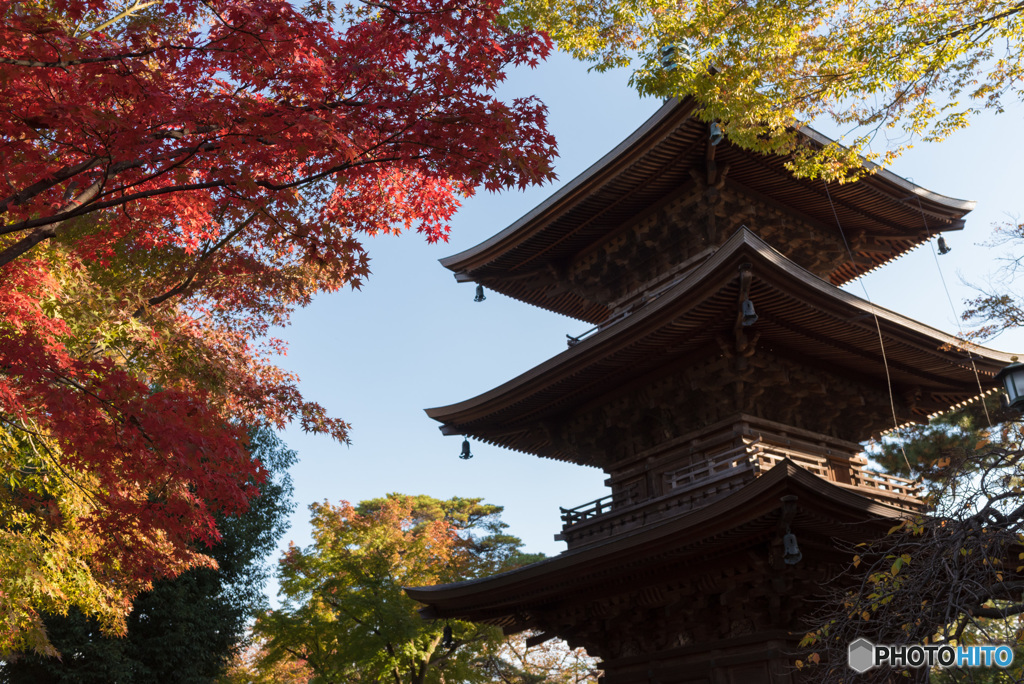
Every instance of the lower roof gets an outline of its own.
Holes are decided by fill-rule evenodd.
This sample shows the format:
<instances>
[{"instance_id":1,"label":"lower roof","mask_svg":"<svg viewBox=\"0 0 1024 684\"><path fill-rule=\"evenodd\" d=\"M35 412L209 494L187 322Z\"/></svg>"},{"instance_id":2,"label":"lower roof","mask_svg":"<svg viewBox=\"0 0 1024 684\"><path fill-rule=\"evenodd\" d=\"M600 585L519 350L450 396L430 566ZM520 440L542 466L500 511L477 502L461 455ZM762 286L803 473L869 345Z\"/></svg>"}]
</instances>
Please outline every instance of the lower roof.
<instances>
[{"instance_id":1,"label":"lower roof","mask_svg":"<svg viewBox=\"0 0 1024 684\"><path fill-rule=\"evenodd\" d=\"M784 496L795 495L797 513L792 522L792 530L806 543L815 540L832 547L834 539L861 541L867 536L883 534L895 520L905 517L907 513L830 484L787 459L739 490L703 508L631 533L563 552L557 556L498 575L446 585L404 588L409 597L427 606L420 612L427 618L461 619L499 624L510 633L533 627L530 610L559 601L597 599L604 592L617 592L630 583L644 583L661 568L671 568L672 573L700 574L701 566L709 557L732 551L742 551L748 543L777 533Z\"/></svg>"}]
</instances>

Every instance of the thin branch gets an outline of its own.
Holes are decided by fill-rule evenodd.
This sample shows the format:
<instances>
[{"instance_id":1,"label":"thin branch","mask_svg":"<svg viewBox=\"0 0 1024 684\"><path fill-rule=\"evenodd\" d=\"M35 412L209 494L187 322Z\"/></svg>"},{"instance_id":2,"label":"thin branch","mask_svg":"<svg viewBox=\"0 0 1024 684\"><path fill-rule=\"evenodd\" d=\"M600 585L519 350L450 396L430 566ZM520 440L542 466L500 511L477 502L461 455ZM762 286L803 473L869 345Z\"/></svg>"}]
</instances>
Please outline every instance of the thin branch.
<instances>
[{"instance_id":1,"label":"thin branch","mask_svg":"<svg viewBox=\"0 0 1024 684\"><path fill-rule=\"evenodd\" d=\"M19 59L4 57L0 57L0 64L37 68L55 68L62 69L73 66L121 61L132 58L144 57L157 52L160 48L154 48L143 51L96 57L90 57L66 60L46 61Z\"/></svg>"},{"instance_id":2,"label":"thin branch","mask_svg":"<svg viewBox=\"0 0 1024 684\"><path fill-rule=\"evenodd\" d=\"M263 210L256 210L233 230L226 235L217 243L204 252L197 260L194 268L181 283L160 295L152 297L132 314L132 318L139 318L150 308L155 307L173 297L187 292L199 274L204 263L215 253L227 245L253 222Z\"/></svg>"},{"instance_id":3,"label":"thin branch","mask_svg":"<svg viewBox=\"0 0 1024 684\"><path fill-rule=\"evenodd\" d=\"M130 16L135 13L152 6L160 4L161 0L151 0L147 2L142 2L139 0L135 0L132 5L117 15L93 28L89 29L86 33L102 32L117 22Z\"/></svg>"}]
</instances>

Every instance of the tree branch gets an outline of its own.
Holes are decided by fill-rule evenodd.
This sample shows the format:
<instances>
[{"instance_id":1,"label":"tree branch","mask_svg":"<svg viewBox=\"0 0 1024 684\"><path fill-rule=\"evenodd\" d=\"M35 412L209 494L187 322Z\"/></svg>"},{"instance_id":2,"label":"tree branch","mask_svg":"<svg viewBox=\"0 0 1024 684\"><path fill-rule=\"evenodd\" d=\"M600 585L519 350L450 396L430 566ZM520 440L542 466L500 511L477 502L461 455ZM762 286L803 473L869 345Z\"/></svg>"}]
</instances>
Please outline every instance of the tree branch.
<instances>
[{"instance_id":1,"label":"tree branch","mask_svg":"<svg viewBox=\"0 0 1024 684\"><path fill-rule=\"evenodd\" d=\"M139 0L135 0L132 5L128 7L120 13L100 24L88 30L87 33L100 32L108 28L117 22L151 6L158 5L163 0L151 0L147 2L142 2Z\"/></svg>"},{"instance_id":2,"label":"tree branch","mask_svg":"<svg viewBox=\"0 0 1024 684\"><path fill-rule=\"evenodd\" d=\"M152 297L132 314L132 318L140 318L150 308L158 305L177 295L185 293L193 283L200 272L202 265L215 253L227 245L253 222L261 211L257 210L244 220L233 230L226 235L217 243L204 252L198 259L194 268L181 283L160 295Z\"/></svg>"},{"instance_id":3,"label":"tree branch","mask_svg":"<svg viewBox=\"0 0 1024 684\"><path fill-rule=\"evenodd\" d=\"M38 68L64 68L81 65L120 61L131 58L143 57L158 52L158 47L144 51L97 57L82 58L69 60L43 61L0 57L0 64Z\"/></svg>"},{"instance_id":4,"label":"tree branch","mask_svg":"<svg viewBox=\"0 0 1024 684\"><path fill-rule=\"evenodd\" d=\"M41 242L56 236L60 228L66 223L67 219L43 225L37 228L24 238L16 242L0 253L0 269L4 266L28 251ZM61 211L65 210L69 207L79 207L89 202L99 194L103 186L103 179L98 179L77 197L63 207Z\"/></svg>"}]
</instances>

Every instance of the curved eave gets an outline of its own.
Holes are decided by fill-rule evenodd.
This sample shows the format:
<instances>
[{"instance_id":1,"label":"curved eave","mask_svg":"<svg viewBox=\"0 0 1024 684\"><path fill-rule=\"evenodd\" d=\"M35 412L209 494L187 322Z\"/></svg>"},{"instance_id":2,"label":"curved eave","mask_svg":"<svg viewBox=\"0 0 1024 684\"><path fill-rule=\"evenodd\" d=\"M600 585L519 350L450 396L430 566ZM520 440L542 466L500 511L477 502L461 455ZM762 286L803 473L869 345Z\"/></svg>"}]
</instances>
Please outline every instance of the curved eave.
<instances>
[{"instance_id":1,"label":"curved eave","mask_svg":"<svg viewBox=\"0 0 1024 684\"><path fill-rule=\"evenodd\" d=\"M521 243L524 239L542 230L551 219L606 184L616 176L621 168L635 161L687 119L697 106L691 99L683 103L672 99L664 105L631 135L579 175L514 223L485 241L464 251L439 260L444 267L459 273L487 263Z\"/></svg>"},{"instance_id":2,"label":"curved eave","mask_svg":"<svg viewBox=\"0 0 1024 684\"><path fill-rule=\"evenodd\" d=\"M965 215L974 209L976 205L975 201L954 198L928 190L886 169L880 168L875 164L865 160L864 167L874 172L873 177L911 193L915 197L906 199L918 200L931 206L927 208L934 210L942 209L947 210L954 215ZM810 127L802 127L799 132L823 147L836 142Z\"/></svg>"},{"instance_id":3,"label":"curved eave","mask_svg":"<svg viewBox=\"0 0 1024 684\"><path fill-rule=\"evenodd\" d=\"M535 275L551 268L556 274L574 254L620 228L627 219L691 181L688 169L704 167L706 125L691 116L695 106L693 100L669 101L625 141L518 221L479 245L441 260L460 282L477 281L503 294L571 317L597 324L609 315L608 303L589 299L539 281ZM884 251L876 245L836 269L830 280L840 285L874 270L921 244L932 233L963 228L963 217L975 204L928 191L884 169L855 183L825 187L823 183L794 178L784 167L788 157L762 155L737 148L726 141L717 147L717 164L731 166L726 178L739 189L783 207L797 216L830 232L835 229L835 214L847 236L862 233L883 241ZM824 145L833 141L810 129L800 131L814 145Z\"/></svg>"},{"instance_id":4,"label":"curved eave","mask_svg":"<svg viewBox=\"0 0 1024 684\"><path fill-rule=\"evenodd\" d=\"M568 455L548 449L540 426L548 418L674 361L697 358L709 348L716 348L716 338L730 336L738 299L737 266L746 261L753 265L751 296L762 318L750 331L763 333L761 343L851 375L867 375L884 385L887 368L896 386L925 388L928 394L920 404L920 419L978 395L977 382L991 388L996 373L1011 362L1011 354L971 345L969 355L959 349L964 344L953 336L856 297L799 268L746 229L740 231L672 288L631 315L612 324L542 364L477 397L447 406L427 409L428 416L442 423L445 434L466 434L488 443L559 459L572 460ZM877 341L876 317L885 342L886 357L883 361Z\"/></svg>"},{"instance_id":5,"label":"curved eave","mask_svg":"<svg viewBox=\"0 0 1024 684\"><path fill-rule=\"evenodd\" d=\"M635 532L564 552L554 557L495 576L445 585L404 588L409 597L429 607L422 611L428 618L451 618L493 622L514 630L528 628L521 616L535 606L542 606L556 600L590 597L611 586L628 584L631 576L649 574L656 566L688 566L699 573L695 564L710 556L731 551L742 551L743 539L776 534L781 495L796 494L799 512L792 527L801 538L808 535L829 542L838 536L862 541L864 526L881 534L906 513L836 486L803 469L787 459L741 489L705 507L661 523L650 525Z\"/></svg>"}]
</instances>

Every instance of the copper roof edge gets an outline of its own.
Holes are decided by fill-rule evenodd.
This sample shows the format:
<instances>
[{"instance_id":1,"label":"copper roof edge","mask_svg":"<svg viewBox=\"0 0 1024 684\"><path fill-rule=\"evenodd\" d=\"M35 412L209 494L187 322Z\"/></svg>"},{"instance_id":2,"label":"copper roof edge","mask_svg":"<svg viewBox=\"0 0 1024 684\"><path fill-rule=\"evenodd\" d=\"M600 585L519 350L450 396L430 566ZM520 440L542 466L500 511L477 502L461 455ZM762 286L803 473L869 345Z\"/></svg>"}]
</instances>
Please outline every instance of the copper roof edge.
<instances>
[{"instance_id":1,"label":"copper roof edge","mask_svg":"<svg viewBox=\"0 0 1024 684\"><path fill-rule=\"evenodd\" d=\"M631 154L641 154L668 133L660 130L667 126L674 128L688 120L697 106L696 101L688 97L683 99L674 98L667 101L628 137L577 176L556 191L532 210L501 231L475 246L438 260L443 266L458 273L465 261L489 251L503 252L502 243L523 237L519 233L527 230L546 214L574 200L575 196L595 182L601 173L612 168L618 160ZM962 215L971 211L976 205L976 201L953 198L931 191L861 157L864 168L874 171L872 176L912 194L916 199L925 201ZM806 125L798 129L799 133L820 146L837 142ZM912 198L906 197L901 200L906 202Z\"/></svg>"},{"instance_id":2,"label":"copper roof edge","mask_svg":"<svg viewBox=\"0 0 1024 684\"><path fill-rule=\"evenodd\" d=\"M559 205L569 200L605 169L612 166L615 161L631 152L639 151L634 149L646 136L658 137L659 128L666 125L677 125L688 118L697 105L693 100L683 101L672 99L665 103L628 137L590 166L552 194L529 212L498 233L475 246L453 255L438 260L445 268L454 269L462 261L495 247Z\"/></svg>"},{"instance_id":3,"label":"copper roof edge","mask_svg":"<svg viewBox=\"0 0 1024 684\"><path fill-rule=\"evenodd\" d=\"M738 490L704 507L661 522L654 523L635 533L564 551L555 556L499 574L453 583L423 587L402 587L410 597L423 603L499 589L542 576L551 572L589 564L614 554L628 555L632 549L693 528L702 529L701 538L715 535L715 530L708 527L712 522L725 520L729 513L736 510L750 511L755 518L766 513L749 508L749 504L771 493L774 488L787 488L792 483L827 505L866 515L868 519L883 521L907 517L909 512L873 500L835 485L800 467L786 457L767 472ZM781 508L781 500L774 506ZM696 536L691 541L700 541Z\"/></svg>"},{"instance_id":4,"label":"copper roof edge","mask_svg":"<svg viewBox=\"0 0 1024 684\"><path fill-rule=\"evenodd\" d=\"M920 186L885 168L881 168L876 164L861 157L862 165L867 169L873 172L874 177L880 178L906 190L919 198L924 199L949 209L962 212L966 214L974 209L977 201L954 198L934 192ZM808 126L800 127L799 131L818 144L825 146L837 142Z\"/></svg>"},{"instance_id":5,"label":"copper roof edge","mask_svg":"<svg viewBox=\"0 0 1024 684\"><path fill-rule=\"evenodd\" d=\"M534 379L561 367L588 363L588 357L600 354L600 348L611 340L645 324L648 320L682 300L686 294L711 276L739 252L746 251L753 258L771 267L775 275L788 279L799 287L809 289L826 298L865 313L909 333L926 337L936 343L937 348L944 346L962 347L964 340L857 297L819 278L788 259L748 229L742 228L735 233L709 258L689 271L681 280L656 299L634 313L613 323L577 344L495 388L469 399L450 405L425 409L428 416L441 422L457 413L474 408L510 393ZM969 350L979 358L1005 365L1012 361L1010 353L970 344Z\"/></svg>"}]
</instances>

